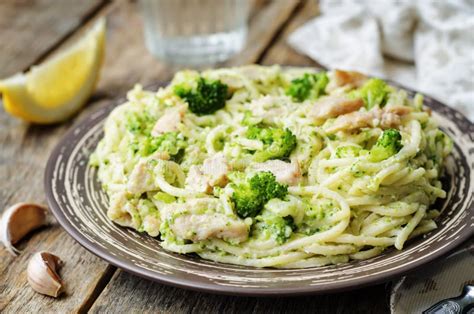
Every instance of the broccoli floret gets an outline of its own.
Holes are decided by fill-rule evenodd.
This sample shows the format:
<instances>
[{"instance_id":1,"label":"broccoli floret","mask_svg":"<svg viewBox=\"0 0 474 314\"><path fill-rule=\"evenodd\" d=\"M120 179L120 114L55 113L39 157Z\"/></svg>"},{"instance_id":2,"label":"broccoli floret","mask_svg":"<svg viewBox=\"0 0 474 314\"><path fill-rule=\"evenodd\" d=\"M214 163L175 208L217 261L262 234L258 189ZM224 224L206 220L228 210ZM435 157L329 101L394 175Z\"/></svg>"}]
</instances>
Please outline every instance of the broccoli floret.
<instances>
[{"instance_id":1,"label":"broccoli floret","mask_svg":"<svg viewBox=\"0 0 474 314\"><path fill-rule=\"evenodd\" d=\"M211 114L224 107L228 94L228 86L220 81L218 80L207 80L201 77L198 80L196 89L192 89L182 85L175 86L174 92L177 95L188 103L190 111L198 115L204 115Z\"/></svg>"},{"instance_id":2,"label":"broccoli floret","mask_svg":"<svg viewBox=\"0 0 474 314\"><path fill-rule=\"evenodd\" d=\"M257 191L263 195L265 203L269 200L274 198L278 198L282 199L286 196L288 192L288 188L286 185L280 184L276 181L276 177L271 172L267 171L263 171L257 173L249 180L250 188Z\"/></svg>"},{"instance_id":3,"label":"broccoli floret","mask_svg":"<svg viewBox=\"0 0 474 314\"><path fill-rule=\"evenodd\" d=\"M250 217L254 217L259 214L266 202L274 198L279 198L283 199L288 193L288 187L277 182L275 176L270 172L258 172L252 177L242 183L234 185L234 191L232 196L232 200L235 206L236 211L239 216L243 218Z\"/></svg>"},{"instance_id":4,"label":"broccoli floret","mask_svg":"<svg viewBox=\"0 0 474 314\"><path fill-rule=\"evenodd\" d=\"M388 129L384 131L375 144L371 149L369 155L369 160L375 162L379 161L384 160L397 153L402 147L401 140L401 136L398 130L394 129Z\"/></svg>"},{"instance_id":5,"label":"broccoli floret","mask_svg":"<svg viewBox=\"0 0 474 314\"><path fill-rule=\"evenodd\" d=\"M365 107L369 110L376 106L380 107L384 106L388 98L389 90L388 86L385 81L377 78L373 78L368 80L359 90L354 91L353 96L357 98L361 98L364 102Z\"/></svg>"},{"instance_id":6,"label":"broccoli floret","mask_svg":"<svg viewBox=\"0 0 474 314\"><path fill-rule=\"evenodd\" d=\"M292 80L290 86L287 88L286 93L289 97L290 95L294 101L302 102L307 99L316 99L325 93L325 89L329 81L329 79L326 72L321 72L313 74L305 73L303 77Z\"/></svg>"},{"instance_id":7,"label":"broccoli floret","mask_svg":"<svg viewBox=\"0 0 474 314\"><path fill-rule=\"evenodd\" d=\"M282 244L288 240L291 236L292 232L296 229L293 218L291 216L283 217L274 215L270 216L263 216L258 218L262 223L261 228L265 229L269 232L271 237L277 241L277 243Z\"/></svg>"},{"instance_id":8,"label":"broccoli floret","mask_svg":"<svg viewBox=\"0 0 474 314\"><path fill-rule=\"evenodd\" d=\"M239 216L243 218L250 217L254 217L262 210L264 202L263 203L262 195L257 191L252 190L249 185L243 185L237 185L232 196L232 200L234 203L236 211Z\"/></svg>"},{"instance_id":9,"label":"broccoli floret","mask_svg":"<svg viewBox=\"0 0 474 314\"><path fill-rule=\"evenodd\" d=\"M187 147L187 144L183 136L176 132L168 132L156 137L150 137L152 136L145 137L136 142L131 145L132 150L136 153L138 153L142 156L148 156L156 151L160 151L167 152L171 156L175 156L179 154L183 149Z\"/></svg>"},{"instance_id":10,"label":"broccoli floret","mask_svg":"<svg viewBox=\"0 0 474 314\"><path fill-rule=\"evenodd\" d=\"M263 150L257 151L254 155L256 161L261 162L271 159L287 158L291 153L297 144L296 136L288 129L275 128L271 127L262 128L255 126L249 126L247 133L247 138L252 139L261 140L264 144Z\"/></svg>"}]
</instances>

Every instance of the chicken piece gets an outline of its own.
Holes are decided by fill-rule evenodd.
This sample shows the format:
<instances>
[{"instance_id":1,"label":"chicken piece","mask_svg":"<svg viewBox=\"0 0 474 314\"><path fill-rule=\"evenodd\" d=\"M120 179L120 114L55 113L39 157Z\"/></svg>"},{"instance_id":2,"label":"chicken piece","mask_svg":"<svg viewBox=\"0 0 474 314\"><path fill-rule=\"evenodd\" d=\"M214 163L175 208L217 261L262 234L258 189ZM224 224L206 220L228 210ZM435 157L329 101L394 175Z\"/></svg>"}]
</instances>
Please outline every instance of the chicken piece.
<instances>
[{"instance_id":1,"label":"chicken piece","mask_svg":"<svg viewBox=\"0 0 474 314\"><path fill-rule=\"evenodd\" d=\"M368 77L360 72L350 71L337 70L337 69L329 73L330 81L326 88L326 92L330 93L334 90L343 86L349 88L356 88L360 87L367 81Z\"/></svg>"},{"instance_id":2,"label":"chicken piece","mask_svg":"<svg viewBox=\"0 0 474 314\"><path fill-rule=\"evenodd\" d=\"M143 222L143 228L150 236L154 237L158 236L160 232L159 230L161 223L160 219L157 217L153 215L149 215L144 217Z\"/></svg>"},{"instance_id":3,"label":"chicken piece","mask_svg":"<svg viewBox=\"0 0 474 314\"><path fill-rule=\"evenodd\" d=\"M209 183L209 179L204 175L200 168L200 167L194 165L190 167L188 174L186 178L185 185L189 187L191 190L203 193L210 193L212 192L212 188Z\"/></svg>"},{"instance_id":4,"label":"chicken piece","mask_svg":"<svg viewBox=\"0 0 474 314\"><path fill-rule=\"evenodd\" d=\"M383 129L392 128L397 128L401 123L401 117L408 114L413 110L409 107L403 106L393 106L389 107L386 107L381 110L374 111L375 119L379 119L380 125Z\"/></svg>"},{"instance_id":5,"label":"chicken piece","mask_svg":"<svg viewBox=\"0 0 474 314\"><path fill-rule=\"evenodd\" d=\"M218 186L222 187L226 185L228 181L227 175L231 169L231 168L227 162L223 153L218 153L213 156L208 158L203 162L202 171L204 175L208 177L209 181L208 181L210 186Z\"/></svg>"},{"instance_id":6,"label":"chicken piece","mask_svg":"<svg viewBox=\"0 0 474 314\"><path fill-rule=\"evenodd\" d=\"M317 101L312 108L309 114L312 117L318 122L322 122L327 119L337 117L341 115L349 113L360 109L364 104L362 99L350 99L343 96L326 96Z\"/></svg>"},{"instance_id":7,"label":"chicken piece","mask_svg":"<svg viewBox=\"0 0 474 314\"><path fill-rule=\"evenodd\" d=\"M383 108L383 112L386 114L389 113L397 114L395 115L401 116L406 115L412 112L412 108L407 106L402 106L399 105L395 106L388 106Z\"/></svg>"},{"instance_id":8,"label":"chicken piece","mask_svg":"<svg viewBox=\"0 0 474 314\"><path fill-rule=\"evenodd\" d=\"M279 160L270 160L262 163L258 163L253 166L253 169L257 171L269 171L275 175L277 181L282 184L293 185L297 185L301 178L301 171L298 162L294 161L290 163Z\"/></svg>"},{"instance_id":9,"label":"chicken piece","mask_svg":"<svg viewBox=\"0 0 474 314\"><path fill-rule=\"evenodd\" d=\"M333 133L341 130L350 132L356 130L366 127L375 127L379 126L384 129L398 127L401 123L401 117L411 112L411 108L402 106L394 106L392 107L387 107L383 109L375 108L367 112L354 112L340 116L336 120L330 127L325 130L329 133Z\"/></svg>"},{"instance_id":10,"label":"chicken piece","mask_svg":"<svg viewBox=\"0 0 474 314\"><path fill-rule=\"evenodd\" d=\"M227 184L228 180L227 175L231 168L227 162L227 161L222 153L218 153L204 160L202 167L192 166L189 171L186 180L186 185L195 191L207 193L211 193L213 187L218 186L223 187Z\"/></svg>"},{"instance_id":11,"label":"chicken piece","mask_svg":"<svg viewBox=\"0 0 474 314\"><path fill-rule=\"evenodd\" d=\"M174 132L178 130L178 127L184 117L185 109L184 105L179 107L175 107L167 110L157 121L154 126L152 130L151 135L156 137L164 133L170 132Z\"/></svg>"},{"instance_id":12,"label":"chicken piece","mask_svg":"<svg viewBox=\"0 0 474 314\"><path fill-rule=\"evenodd\" d=\"M332 133L343 130L349 132L366 127L373 125L374 115L370 112L357 112L359 111L346 114L338 117L330 127L325 130L329 133Z\"/></svg>"},{"instance_id":13,"label":"chicken piece","mask_svg":"<svg viewBox=\"0 0 474 314\"><path fill-rule=\"evenodd\" d=\"M217 238L234 241L239 243L245 241L248 237L249 228L243 221L231 218L226 215L218 213L212 213L210 214L189 214L176 217L170 226L171 230L180 238L195 241L200 241L212 238Z\"/></svg>"},{"instance_id":14,"label":"chicken piece","mask_svg":"<svg viewBox=\"0 0 474 314\"><path fill-rule=\"evenodd\" d=\"M149 157L141 159L135 166L130 175L128 179L127 185L127 189L129 193L135 194L139 194L156 189L154 180L153 171L150 167L150 160L169 160L169 154L165 152L156 152Z\"/></svg>"},{"instance_id":15,"label":"chicken piece","mask_svg":"<svg viewBox=\"0 0 474 314\"><path fill-rule=\"evenodd\" d=\"M147 191L154 190L154 180L152 171L149 168L146 161L141 161L135 166L130 175L127 184L127 189L129 193L136 194L141 194Z\"/></svg>"},{"instance_id":16,"label":"chicken piece","mask_svg":"<svg viewBox=\"0 0 474 314\"><path fill-rule=\"evenodd\" d=\"M136 219L136 215L134 215L137 211L135 206L128 200L126 192L120 192L111 196L110 200L110 204L107 213L108 218L122 226L129 227L136 229L140 227L140 222Z\"/></svg>"}]
</instances>

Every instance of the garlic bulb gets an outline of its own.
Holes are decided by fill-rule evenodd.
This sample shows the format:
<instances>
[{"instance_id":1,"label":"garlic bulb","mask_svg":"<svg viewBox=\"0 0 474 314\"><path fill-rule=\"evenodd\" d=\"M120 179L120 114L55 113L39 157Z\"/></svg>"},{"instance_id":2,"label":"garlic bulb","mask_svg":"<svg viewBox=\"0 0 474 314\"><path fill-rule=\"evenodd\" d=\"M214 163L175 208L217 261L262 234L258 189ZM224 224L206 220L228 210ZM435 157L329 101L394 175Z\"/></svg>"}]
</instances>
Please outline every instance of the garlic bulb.
<instances>
[{"instance_id":1,"label":"garlic bulb","mask_svg":"<svg viewBox=\"0 0 474 314\"><path fill-rule=\"evenodd\" d=\"M29 203L19 203L10 207L4 212L0 221L0 240L4 245L8 251L16 256L19 252L13 245L20 241L24 236L33 230L38 228L46 224L46 215L47 209L40 205Z\"/></svg>"},{"instance_id":2,"label":"garlic bulb","mask_svg":"<svg viewBox=\"0 0 474 314\"><path fill-rule=\"evenodd\" d=\"M27 276L30 286L36 291L42 294L54 297L58 297L64 290L64 285L57 272L62 265L63 264L59 257L47 252L39 252L34 254L29 263L27 269Z\"/></svg>"}]
</instances>

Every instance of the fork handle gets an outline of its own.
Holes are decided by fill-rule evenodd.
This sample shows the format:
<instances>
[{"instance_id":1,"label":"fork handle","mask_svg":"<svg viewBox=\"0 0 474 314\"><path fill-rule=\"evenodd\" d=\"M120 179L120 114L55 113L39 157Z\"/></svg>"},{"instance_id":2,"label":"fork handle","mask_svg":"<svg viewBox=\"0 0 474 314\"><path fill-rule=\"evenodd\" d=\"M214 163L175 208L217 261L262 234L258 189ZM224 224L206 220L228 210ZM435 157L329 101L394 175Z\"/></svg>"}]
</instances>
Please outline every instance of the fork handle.
<instances>
[{"instance_id":1,"label":"fork handle","mask_svg":"<svg viewBox=\"0 0 474 314\"><path fill-rule=\"evenodd\" d=\"M463 314L474 308L474 285L466 285L463 290L462 294L460 296L443 300L435 304L428 309L422 312L425 314Z\"/></svg>"}]
</instances>

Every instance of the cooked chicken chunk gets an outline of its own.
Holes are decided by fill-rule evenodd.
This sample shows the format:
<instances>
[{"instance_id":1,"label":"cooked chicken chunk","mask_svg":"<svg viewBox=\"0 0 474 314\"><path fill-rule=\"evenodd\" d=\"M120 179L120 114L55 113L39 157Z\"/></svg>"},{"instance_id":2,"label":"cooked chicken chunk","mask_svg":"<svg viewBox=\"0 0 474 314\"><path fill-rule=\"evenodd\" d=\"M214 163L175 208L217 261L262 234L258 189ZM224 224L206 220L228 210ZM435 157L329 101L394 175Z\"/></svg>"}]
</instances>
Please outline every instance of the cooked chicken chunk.
<instances>
[{"instance_id":1,"label":"cooked chicken chunk","mask_svg":"<svg viewBox=\"0 0 474 314\"><path fill-rule=\"evenodd\" d=\"M212 188L209 183L209 178L204 175L199 166L194 166L190 167L188 174L186 178L185 185L189 187L192 190L198 192L206 193L210 193L212 192Z\"/></svg>"},{"instance_id":2,"label":"cooked chicken chunk","mask_svg":"<svg viewBox=\"0 0 474 314\"><path fill-rule=\"evenodd\" d=\"M158 236L160 232L159 230L161 222L159 218L153 215L149 215L143 218L143 228L150 236L154 237Z\"/></svg>"},{"instance_id":3,"label":"cooked chicken chunk","mask_svg":"<svg viewBox=\"0 0 474 314\"><path fill-rule=\"evenodd\" d=\"M209 178L209 184L212 186L219 186L224 187L227 183L227 175L231 169L225 157L221 152L215 155L206 159L203 163L202 170L203 174Z\"/></svg>"},{"instance_id":4,"label":"cooked chicken chunk","mask_svg":"<svg viewBox=\"0 0 474 314\"><path fill-rule=\"evenodd\" d=\"M335 69L337 70L329 72L330 81L325 90L329 93L338 88L342 87L353 88L357 88L361 86L365 83L368 78L367 76L361 73L353 71L344 71Z\"/></svg>"},{"instance_id":5,"label":"cooked chicken chunk","mask_svg":"<svg viewBox=\"0 0 474 314\"><path fill-rule=\"evenodd\" d=\"M236 242L244 242L248 237L248 226L242 221L231 218L223 214L217 213L210 214L189 214L176 217L170 226L172 231L180 238L187 239L194 241L199 241L214 238L218 238L235 241Z\"/></svg>"},{"instance_id":6,"label":"cooked chicken chunk","mask_svg":"<svg viewBox=\"0 0 474 314\"><path fill-rule=\"evenodd\" d=\"M165 152L156 152L148 157L141 160L136 164L129 177L127 184L127 189L129 193L136 194L141 194L147 191L156 190L153 173L152 167L149 162L152 160L168 160L170 155Z\"/></svg>"},{"instance_id":7,"label":"cooked chicken chunk","mask_svg":"<svg viewBox=\"0 0 474 314\"><path fill-rule=\"evenodd\" d=\"M354 112L340 116L336 119L333 125L326 129L327 132L331 133L339 131L352 131L367 127L380 127L384 129L391 128L395 128L399 126L401 122L401 117L411 112L411 108L402 106L394 106L382 109L376 108L366 112Z\"/></svg>"},{"instance_id":8,"label":"cooked chicken chunk","mask_svg":"<svg viewBox=\"0 0 474 314\"><path fill-rule=\"evenodd\" d=\"M180 106L178 107L170 108L158 119L153 128L151 134L153 136L158 136L164 133L170 132L174 132L178 130L178 127L182 120L184 116L185 110L185 106Z\"/></svg>"},{"instance_id":9,"label":"cooked chicken chunk","mask_svg":"<svg viewBox=\"0 0 474 314\"><path fill-rule=\"evenodd\" d=\"M186 179L186 183L191 189L196 191L208 193L212 192L212 187L217 186L224 187L228 181L227 175L231 168L227 161L222 153L219 153L215 155L206 159L201 167L196 166L192 166L189 171Z\"/></svg>"},{"instance_id":10,"label":"cooked chicken chunk","mask_svg":"<svg viewBox=\"0 0 474 314\"><path fill-rule=\"evenodd\" d=\"M129 179L127 183L127 189L130 193L135 194L140 194L154 189L154 181L153 174L150 170L147 164L147 161L140 161L134 168L131 173Z\"/></svg>"},{"instance_id":11,"label":"cooked chicken chunk","mask_svg":"<svg viewBox=\"0 0 474 314\"><path fill-rule=\"evenodd\" d=\"M294 161L290 163L279 160L270 160L265 162L256 164L252 167L257 171L269 171L275 175L276 179L279 183L290 185L294 185L298 184L298 183L301 178L301 171L298 162Z\"/></svg>"},{"instance_id":12,"label":"cooked chicken chunk","mask_svg":"<svg viewBox=\"0 0 474 314\"><path fill-rule=\"evenodd\" d=\"M362 99L350 99L346 97L342 96L326 96L317 101L312 108L309 114L312 117L317 121L315 122L321 122L327 119L332 118L355 111L361 108L364 104Z\"/></svg>"},{"instance_id":13,"label":"cooked chicken chunk","mask_svg":"<svg viewBox=\"0 0 474 314\"><path fill-rule=\"evenodd\" d=\"M140 222L136 219L136 215L133 214L137 212L135 207L130 202L127 197L127 192L120 192L111 196L110 201L110 205L107 212L107 215L110 219L123 226L135 228L135 229L140 226Z\"/></svg>"}]
</instances>

